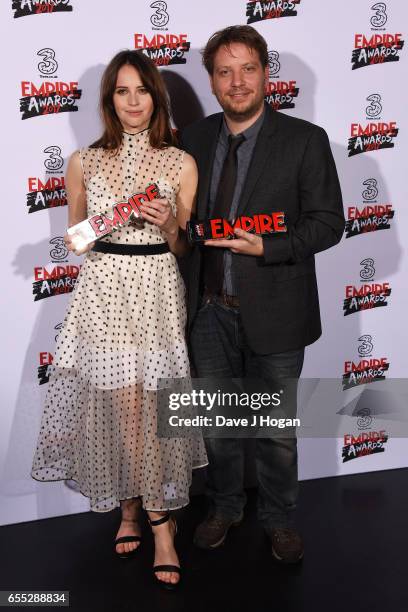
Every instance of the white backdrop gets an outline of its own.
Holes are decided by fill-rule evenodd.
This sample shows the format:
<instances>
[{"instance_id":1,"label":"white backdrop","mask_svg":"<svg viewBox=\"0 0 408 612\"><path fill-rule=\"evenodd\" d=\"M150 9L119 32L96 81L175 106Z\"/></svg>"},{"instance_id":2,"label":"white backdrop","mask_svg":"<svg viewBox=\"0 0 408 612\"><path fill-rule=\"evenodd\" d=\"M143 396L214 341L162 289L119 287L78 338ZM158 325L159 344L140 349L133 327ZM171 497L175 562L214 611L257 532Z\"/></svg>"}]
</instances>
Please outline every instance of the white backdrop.
<instances>
[{"instance_id":1,"label":"white backdrop","mask_svg":"<svg viewBox=\"0 0 408 612\"><path fill-rule=\"evenodd\" d=\"M200 2L137 0L48 0L4 0L1 4L3 75L3 181L7 186L3 212L10 203L10 220L3 244L3 256L6 262L1 311L3 339L2 409L0 419L0 525L88 510L87 499L63 483L38 483L29 476L46 386L47 367L70 294L50 295L52 284L42 282L46 273L62 275L55 284L69 289L79 258L66 255L59 239L65 233L67 212L62 184L68 156L76 149L91 142L101 133L97 110L100 75L110 59L119 49L143 47L144 36L155 47L165 40L152 37L171 35L189 43L189 50L176 53L187 61L162 67L173 103L174 124L178 127L220 109L210 91L199 51L213 32L231 24L248 23L247 13L272 17L252 23L267 40L270 52L271 91L290 89L295 107L280 110L323 126L329 134L342 185L346 215L348 208L390 204L395 212L386 231L377 231L344 239L337 247L316 257L324 331L321 339L308 349L303 376L341 378L347 361L359 362L363 358L387 359L387 378L407 377L405 350L407 338L405 322L407 250L403 236L408 227L407 208L407 184L402 161L407 159L406 70L406 48L395 37L385 54L398 59L351 70L355 35L362 34L376 45L386 33L404 39L408 23L408 3L392 0L383 3L361 0L347 8L336 0L303 0L295 2L250 2L231 0ZM342 424L334 438L299 440L301 479L407 466L407 440L390 437L383 452L342 463L343 435L362 433L352 418L347 432ZM368 123L395 123L399 134L390 137L395 146L348 156L348 147L352 123L367 127ZM386 299L388 305L343 316L346 286L389 283L392 292ZM30 96L53 90L58 82L61 90L72 88L71 98L41 100ZM54 206L43 207L44 198Z\"/></svg>"}]
</instances>

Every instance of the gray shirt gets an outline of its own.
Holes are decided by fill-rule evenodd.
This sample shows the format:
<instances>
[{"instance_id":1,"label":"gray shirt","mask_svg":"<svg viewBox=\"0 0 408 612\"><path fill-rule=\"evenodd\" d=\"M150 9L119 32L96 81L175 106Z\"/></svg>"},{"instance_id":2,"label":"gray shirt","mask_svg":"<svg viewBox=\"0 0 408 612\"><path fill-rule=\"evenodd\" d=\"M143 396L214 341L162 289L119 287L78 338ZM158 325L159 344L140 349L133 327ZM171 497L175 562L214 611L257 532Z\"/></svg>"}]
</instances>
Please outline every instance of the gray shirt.
<instances>
[{"instance_id":1,"label":"gray shirt","mask_svg":"<svg viewBox=\"0 0 408 612\"><path fill-rule=\"evenodd\" d=\"M264 121L265 111L260 116L251 126L241 133L246 138L237 150L237 160L238 164L237 173L237 179L230 211L229 218L231 220L235 218L243 188L255 145L258 135ZM218 140L212 172L210 191L209 210L209 215L211 218L215 202L222 169L228 150L228 137L231 133L227 125L224 117ZM236 285L232 270L232 254L229 249L225 249L224 256L224 275L223 290L229 295L237 295Z\"/></svg>"}]
</instances>

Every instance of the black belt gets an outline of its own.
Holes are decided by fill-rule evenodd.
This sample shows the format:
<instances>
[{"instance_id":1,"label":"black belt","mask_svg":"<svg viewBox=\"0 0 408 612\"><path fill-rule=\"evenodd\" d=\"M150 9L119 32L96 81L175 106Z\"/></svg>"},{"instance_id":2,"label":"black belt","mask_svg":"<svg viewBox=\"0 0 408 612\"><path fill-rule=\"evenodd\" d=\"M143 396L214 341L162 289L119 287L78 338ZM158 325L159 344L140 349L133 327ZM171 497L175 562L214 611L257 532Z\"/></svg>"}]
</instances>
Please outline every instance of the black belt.
<instances>
[{"instance_id":1,"label":"black belt","mask_svg":"<svg viewBox=\"0 0 408 612\"><path fill-rule=\"evenodd\" d=\"M121 255L155 255L170 252L169 246L167 242L152 244L138 245L118 243L112 243L97 241L92 249L92 250L97 252Z\"/></svg>"}]
</instances>

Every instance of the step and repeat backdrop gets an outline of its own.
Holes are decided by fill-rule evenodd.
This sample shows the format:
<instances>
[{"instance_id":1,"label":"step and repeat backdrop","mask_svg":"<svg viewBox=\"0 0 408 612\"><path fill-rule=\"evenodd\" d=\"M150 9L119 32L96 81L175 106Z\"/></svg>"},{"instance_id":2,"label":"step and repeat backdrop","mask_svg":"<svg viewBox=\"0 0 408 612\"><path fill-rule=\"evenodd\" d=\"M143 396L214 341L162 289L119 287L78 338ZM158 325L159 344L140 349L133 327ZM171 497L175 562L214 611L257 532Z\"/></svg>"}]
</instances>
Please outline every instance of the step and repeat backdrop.
<instances>
[{"instance_id":1,"label":"step and repeat backdrop","mask_svg":"<svg viewBox=\"0 0 408 612\"><path fill-rule=\"evenodd\" d=\"M100 133L98 94L101 75L112 55L125 48L140 49L161 67L171 97L174 126L178 128L219 110L201 63L200 51L213 32L231 24L252 24L266 39L269 51L269 81L264 99L275 109L322 125L329 135L342 186L347 223L343 240L337 247L316 256L324 332L322 338L307 350L303 379L323 378L339 380L345 393L342 414L329 400L323 410L339 421L333 432L299 439L299 471L302 479L408 466L407 440L378 425L376 418L363 400L372 380L401 379L407 376L406 356L407 250L404 234L408 230L406 161L408 150L406 102L408 5L400 0L345 2L330 0L187 2L183 0L117 0L2 0L0 11L3 34L2 90L4 195L3 214L10 214L2 246L4 261L2 316L3 347L0 428L0 525L89 510L87 502L72 482L37 483L29 475L55 343L82 261L67 252L62 239L67 227L67 205L64 176L70 153L92 142Z\"/></svg>"}]
</instances>

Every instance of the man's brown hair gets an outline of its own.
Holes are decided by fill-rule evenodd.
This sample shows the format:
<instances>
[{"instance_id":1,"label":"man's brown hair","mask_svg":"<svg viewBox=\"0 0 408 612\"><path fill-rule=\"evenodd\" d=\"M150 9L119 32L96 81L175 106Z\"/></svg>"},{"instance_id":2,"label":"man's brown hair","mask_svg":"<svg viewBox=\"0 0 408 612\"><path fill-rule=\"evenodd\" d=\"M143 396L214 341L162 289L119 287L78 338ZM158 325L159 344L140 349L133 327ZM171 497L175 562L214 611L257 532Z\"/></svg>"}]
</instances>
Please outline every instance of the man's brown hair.
<instances>
[{"instance_id":1,"label":"man's brown hair","mask_svg":"<svg viewBox=\"0 0 408 612\"><path fill-rule=\"evenodd\" d=\"M216 32L211 36L202 52L203 59L203 63L208 73L212 76L214 68L214 57L220 47L224 46L229 48L232 43L241 43L253 50L257 51L261 64L264 68L268 66L268 54L266 41L253 27L246 25L233 25Z\"/></svg>"}]
</instances>

